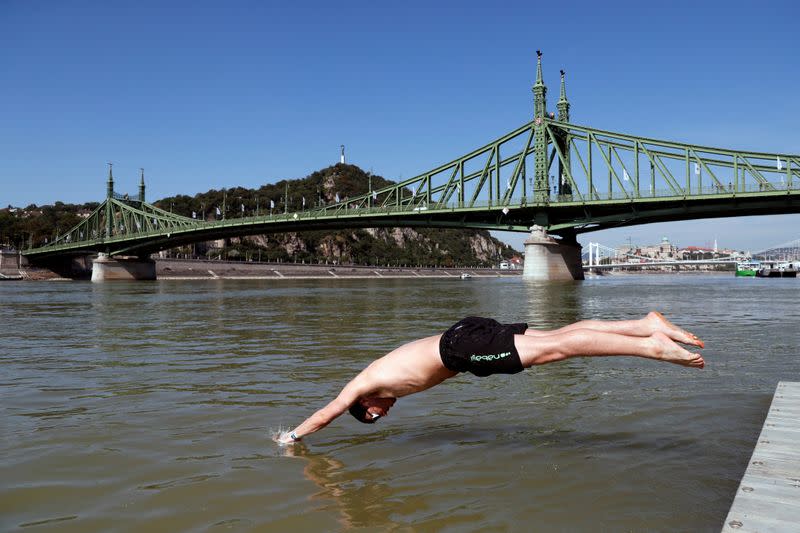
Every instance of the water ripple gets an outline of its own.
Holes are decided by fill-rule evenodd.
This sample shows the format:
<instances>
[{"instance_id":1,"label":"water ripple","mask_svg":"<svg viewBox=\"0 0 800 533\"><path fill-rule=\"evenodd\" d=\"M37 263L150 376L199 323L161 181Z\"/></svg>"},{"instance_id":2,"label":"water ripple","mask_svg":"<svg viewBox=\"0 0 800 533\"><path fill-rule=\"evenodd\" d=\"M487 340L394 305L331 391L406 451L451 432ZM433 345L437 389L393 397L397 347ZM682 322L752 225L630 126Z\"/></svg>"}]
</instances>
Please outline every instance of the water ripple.
<instances>
[{"instance_id":1,"label":"water ripple","mask_svg":"<svg viewBox=\"0 0 800 533\"><path fill-rule=\"evenodd\" d=\"M800 284L795 280L744 284L729 276L612 276L579 284L545 284L512 279L442 280L243 280L102 284L7 284L0 287L0 318L9 350L0 353L0 479L0 512L4 523L26 527L55 524L61 531L104 531L123 522L136 529L255 529L336 530L360 527L372 530L519 529L519 524L535 524L540 530L657 530L667 523L675 530L718 530L746 465L777 381L800 376L800 360L797 356ZM269 439L269 431L295 424L329 402L350 378L373 359L410 340L442 331L464 315L485 315L546 329L587 318L634 319L655 307L705 339L707 368L700 372L638 359L606 358L572 360L490 380L460 376L423 394L401 399L388 418L369 428L342 416L306 446L279 448Z\"/></svg>"}]
</instances>

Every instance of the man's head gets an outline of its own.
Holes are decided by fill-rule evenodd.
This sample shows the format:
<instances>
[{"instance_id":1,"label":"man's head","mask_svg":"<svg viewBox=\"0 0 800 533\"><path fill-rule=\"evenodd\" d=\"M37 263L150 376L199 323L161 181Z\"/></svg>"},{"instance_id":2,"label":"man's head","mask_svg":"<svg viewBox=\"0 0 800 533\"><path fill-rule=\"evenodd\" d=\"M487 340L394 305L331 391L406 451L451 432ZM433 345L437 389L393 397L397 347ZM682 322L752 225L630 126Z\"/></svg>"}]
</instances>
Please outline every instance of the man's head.
<instances>
[{"instance_id":1,"label":"man's head","mask_svg":"<svg viewBox=\"0 0 800 533\"><path fill-rule=\"evenodd\" d=\"M362 397L357 400L350 406L349 411L352 416L363 423L373 423L380 418L388 415L388 410L396 403L396 398Z\"/></svg>"}]
</instances>

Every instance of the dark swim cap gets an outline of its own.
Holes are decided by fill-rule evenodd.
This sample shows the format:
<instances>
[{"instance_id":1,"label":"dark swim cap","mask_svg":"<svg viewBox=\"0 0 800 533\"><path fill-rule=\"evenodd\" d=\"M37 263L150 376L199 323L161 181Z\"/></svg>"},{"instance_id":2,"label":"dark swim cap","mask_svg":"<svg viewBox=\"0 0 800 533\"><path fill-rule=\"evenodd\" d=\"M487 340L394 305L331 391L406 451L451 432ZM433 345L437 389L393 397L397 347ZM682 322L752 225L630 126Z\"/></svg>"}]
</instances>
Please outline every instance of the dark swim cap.
<instances>
[{"instance_id":1,"label":"dark swim cap","mask_svg":"<svg viewBox=\"0 0 800 533\"><path fill-rule=\"evenodd\" d=\"M360 422L368 424L373 424L381 415L370 415L367 410L360 402L356 401L351 405L349 409L349 413Z\"/></svg>"}]
</instances>

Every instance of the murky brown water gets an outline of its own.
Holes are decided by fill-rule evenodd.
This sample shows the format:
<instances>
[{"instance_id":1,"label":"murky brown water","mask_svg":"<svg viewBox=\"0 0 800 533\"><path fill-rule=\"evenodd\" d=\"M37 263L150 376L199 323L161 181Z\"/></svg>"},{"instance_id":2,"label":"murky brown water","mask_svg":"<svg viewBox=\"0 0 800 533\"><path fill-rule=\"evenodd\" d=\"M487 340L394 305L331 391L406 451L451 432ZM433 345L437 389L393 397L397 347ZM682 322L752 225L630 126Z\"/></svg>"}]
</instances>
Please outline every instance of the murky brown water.
<instances>
[{"instance_id":1,"label":"murky brown water","mask_svg":"<svg viewBox=\"0 0 800 533\"><path fill-rule=\"evenodd\" d=\"M768 280L686 275L605 277L576 284L538 284L516 279L299 280L106 283L3 283L0 288L0 530L119 531L235 530L326 531L353 528L370 530L719 531L764 419L777 380L799 381L800 280ZM466 314L478 314L550 328L583 318L632 318L656 307L707 340L706 369L700 371L633 358L580 359L541 367L513 376L459 377L429 391L399 401L386 421L368 427L343 416L303 446L281 450L268 438L272 429L294 425L332 398L351 377L374 358L413 338L437 333Z\"/></svg>"}]
</instances>

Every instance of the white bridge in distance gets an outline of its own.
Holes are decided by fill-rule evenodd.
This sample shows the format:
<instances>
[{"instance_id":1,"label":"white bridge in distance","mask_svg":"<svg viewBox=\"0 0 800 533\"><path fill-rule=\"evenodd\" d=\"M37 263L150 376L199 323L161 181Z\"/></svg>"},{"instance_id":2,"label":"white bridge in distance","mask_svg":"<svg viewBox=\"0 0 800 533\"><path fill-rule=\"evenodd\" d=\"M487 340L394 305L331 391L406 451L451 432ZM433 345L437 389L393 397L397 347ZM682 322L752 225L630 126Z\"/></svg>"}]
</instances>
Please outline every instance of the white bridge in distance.
<instances>
[{"instance_id":1,"label":"white bridge in distance","mask_svg":"<svg viewBox=\"0 0 800 533\"><path fill-rule=\"evenodd\" d=\"M752 253L752 259L762 261L796 262L800 262L800 238L773 246L768 248Z\"/></svg>"},{"instance_id":2,"label":"white bridge in distance","mask_svg":"<svg viewBox=\"0 0 800 533\"><path fill-rule=\"evenodd\" d=\"M751 259L761 261L800 262L800 238L787 242L771 246L755 252L746 254L746 257L691 260L664 260L638 255L618 248L614 248L595 242L588 243L582 254L584 270L604 270L616 268L644 268L658 266L675 266L673 267L700 265L734 265L741 261Z\"/></svg>"},{"instance_id":3,"label":"white bridge in distance","mask_svg":"<svg viewBox=\"0 0 800 533\"><path fill-rule=\"evenodd\" d=\"M609 247L599 243L590 242L587 250L582 253L583 265L584 270L594 271L599 270L649 268L647 267L670 266L674 267L687 266L714 265L736 265L741 259L726 258L691 260L664 260L643 256Z\"/></svg>"}]
</instances>

